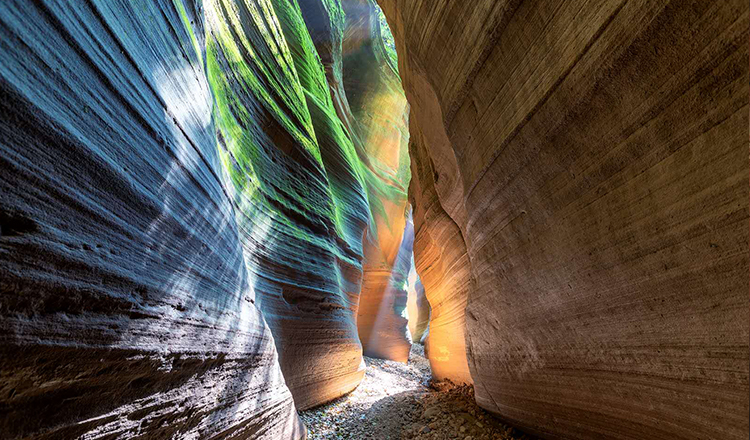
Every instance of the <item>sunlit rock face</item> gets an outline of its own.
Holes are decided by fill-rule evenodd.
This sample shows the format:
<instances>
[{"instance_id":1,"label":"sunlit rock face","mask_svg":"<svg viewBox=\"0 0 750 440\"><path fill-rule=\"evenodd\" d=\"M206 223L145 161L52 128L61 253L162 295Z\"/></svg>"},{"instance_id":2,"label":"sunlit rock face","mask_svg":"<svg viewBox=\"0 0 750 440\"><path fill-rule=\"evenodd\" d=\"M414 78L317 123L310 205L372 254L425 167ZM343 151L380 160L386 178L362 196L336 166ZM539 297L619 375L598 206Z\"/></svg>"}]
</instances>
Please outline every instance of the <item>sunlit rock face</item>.
<instances>
[{"instance_id":1,"label":"sunlit rock face","mask_svg":"<svg viewBox=\"0 0 750 440\"><path fill-rule=\"evenodd\" d=\"M363 273L363 236L367 235L374 268L387 263L392 273L374 289L397 288L404 255L411 257L411 239L405 235L409 171L406 101L376 25L364 29L376 43L360 37L359 23L378 23L377 8L370 2L347 22L340 3L325 0L304 2L228 0L70 3L51 0L33 3L15 0L0 8L0 82L3 112L0 122L0 332L0 430L4 437L83 438L302 438L305 432L295 412L347 393L359 383L364 368L355 319ZM344 38L356 38L342 54Z\"/></svg>"},{"instance_id":2,"label":"sunlit rock face","mask_svg":"<svg viewBox=\"0 0 750 440\"><path fill-rule=\"evenodd\" d=\"M425 295L430 304L429 333L425 341L425 350L428 355L433 376L439 380L447 379L457 383L472 383L466 355L467 351L465 332L465 310L469 293L471 276L466 248L461 232L454 222L441 206L436 192L435 171L427 154L425 137L414 119L412 123L410 151L413 158L412 180L410 189L414 211L415 232L414 255L416 268L424 287Z\"/></svg>"},{"instance_id":3,"label":"sunlit rock face","mask_svg":"<svg viewBox=\"0 0 750 440\"><path fill-rule=\"evenodd\" d=\"M362 167L348 131L338 118L334 100L339 98L329 86L324 65L320 61L334 55L319 56L309 30L325 25L330 32L318 35L318 48L340 44L341 34L333 31L343 26L341 13L322 16L304 16L296 3L278 1L269 9L244 9L243 4L232 6L238 9L237 17L217 40L217 62L225 75L216 77L216 89L224 92L226 113L221 115L220 132L226 148L226 163L231 173L245 256L262 311L273 333L280 356L282 372L300 410L337 397L355 387L364 373L354 314L361 281L362 236L370 218ZM245 90L258 90L250 97L245 96ZM328 77L334 78L341 73L331 72ZM329 71L337 66L328 64Z\"/></svg>"},{"instance_id":4,"label":"sunlit rock face","mask_svg":"<svg viewBox=\"0 0 750 440\"><path fill-rule=\"evenodd\" d=\"M414 238L412 218L407 218L406 225L396 258L391 267L377 272L378 276L372 271L366 273L357 321L360 339L363 345L364 352L367 356L404 362L408 360L411 345L411 341L407 333L408 320L406 311L408 295L408 276L412 261L412 251Z\"/></svg>"},{"instance_id":5,"label":"sunlit rock face","mask_svg":"<svg viewBox=\"0 0 750 440\"><path fill-rule=\"evenodd\" d=\"M407 307L409 316L409 329L413 343L422 343L428 329L430 316L430 305L426 298L423 283L415 276L414 281L409 284Z\"/></svg>"},{"instance_id":6,"label":"sunlit rock face","mask_svg":"<svg viewBox=\"0 0 750 440\"><path fill-rule=\"evenodd\" d=\"M414 211L416 262L460 251L443 246L442 236L463 237L467 255L445 270L470 272L466 314L466 349L478 403L528 431L550 438L746 438L748 430L748 185L747 164L748 90L747 1L668 2L482 1L467 3L380 0L397 42L400 72L411 107ZM440 312L423 265L421 274L433 311L430 339L435 336L434 324Z\"/></svg>"},{"instance_id":7,"label":"sunlit rock face","mask_svg":"<svg viewBox=\"0 0 750 440\"><path fill-rule=\"evenodd\" d=\"M211 79L228 73L217 62L217 30L230 19L208 1L203 7L180 2L5 2L0 10L0 107L0 376L0 430L3 438L208 438L225 436L272 439L305 437L290 393L281 374L273 338L257 306L258 298L242 256L250 225L238 222L236 203L242 203L224 166L227 138L216 135L222 104L214 100Z\"/></svg>"},{"instance_id":8,"label":"sunlit rock face","mask_svg":"<svg viewBox=\"0 0 750 440\"><path fill-rule=\"evenodd\" d=\"M358 331L366 355L396 360L407 361L410 344L407 332L407 321L403 313L406 305L406 292L398 286L410 261L412 240L404 231L411 230L406 217L408 206L406 194L410 176L408 149L408 106L400 82L392 52L384 43L383 35L385 31L380 25L377 6L370 0L351 0L343 3L346 21L343 49L343 81L350 110L354 120L353 131L362 161L367 171L367 189L372 217L364 242L363 281L357 317Z\"/></svg>"}]
</instances>

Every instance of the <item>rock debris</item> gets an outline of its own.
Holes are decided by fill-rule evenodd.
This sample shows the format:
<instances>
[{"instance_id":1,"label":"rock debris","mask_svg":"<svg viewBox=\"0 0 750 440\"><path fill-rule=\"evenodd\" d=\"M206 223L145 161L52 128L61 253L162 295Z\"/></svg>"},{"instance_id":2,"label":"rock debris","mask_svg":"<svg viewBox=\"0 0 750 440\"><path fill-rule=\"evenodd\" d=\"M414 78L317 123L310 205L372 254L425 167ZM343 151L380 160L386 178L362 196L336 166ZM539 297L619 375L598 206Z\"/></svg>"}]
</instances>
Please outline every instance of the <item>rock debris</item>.
<instances>
[{"instance_id":1,"label":"rock debris","mask_svg":"<svg viewBox=\"0 0 750 440\"><path fill-rule=\"evenodd\" d=\"M380 440L423 439L446 440L493 440L530 439L531 437L505 425L475 404L472 386L457 386L447 382L435 382L431 380L429 363L424 356L423 346L415 343L411 348L408 364L386 360L364 357L367 367L364 379L352 393L323 405L300 413L300 417L307 426L309 440L367 439Z\"/></svg>"}]
</instances>

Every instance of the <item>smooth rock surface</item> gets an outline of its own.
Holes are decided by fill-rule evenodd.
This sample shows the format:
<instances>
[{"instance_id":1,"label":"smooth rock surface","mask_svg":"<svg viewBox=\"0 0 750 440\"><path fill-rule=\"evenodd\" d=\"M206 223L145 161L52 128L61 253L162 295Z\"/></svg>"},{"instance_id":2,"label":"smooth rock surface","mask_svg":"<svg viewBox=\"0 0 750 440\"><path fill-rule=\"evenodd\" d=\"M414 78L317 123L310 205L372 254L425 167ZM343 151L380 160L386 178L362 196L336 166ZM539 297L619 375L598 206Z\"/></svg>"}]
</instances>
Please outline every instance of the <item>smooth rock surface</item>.
<instances>
[{"instance_id":1,"label":"smooth rock surface","mask_svg":"<svg viewBox=\"0 0 750 440\"><path fill-rule=\"evenodd\" d=\"M413 178L411 189L416 230L416 262L445 251L425 238L447 235L464 240L467 256L449 269L472 273L466 311L467 352L478 403L516 425L548 438L748 438L748 175L747 171L748 83L748 3L741 1L676 2L479 1L475 2L379 0L394 34L399 55L399 69L411 107ZM433 324L440 315L423 265L420 271L433 311Z\"/></svg>"},{"instance_id":2,"label":"smooth rock surface","mask_svg":"<svg viewBox=\"0 0 750 440\"><path fill-rule=\"evenodd\" d=\"M422 343L428 331L430 316L430 306L425 294L424 286L416 274L416 270L414 267L410 273L408 293L407 308L409 322L408 324L412 342L415 343Z\"/></svg>"},{"instance_id":3,"label":"smooth rock surface","mask_svg":"<svg viewBox=\"0 0 750 440\"><path fill-rule=\"evenodd\" d=\"M394 282L405 278L403 264L410 262L412 238L406 237L408 204L407 192L410 176L408 149L408 107L396 68L394 56L384 42L385 29L381 29L377 5L371 0L352 0L341 3L347 19L343 47L344 87L354 122L355 145L359 144L361 160L367 171L367 190L372 218L364 240L363 281L357 315L357 325L364 352L369 356L406 362L409 351L409 340L407 336L407 321L402 314L406 304L406 292L401 289L394 289Z\"/></svg>"},{"instance_id":4,"label":"smooth rock surface","mask_svg":"<svg viewBox=\"0 0 750 440\"><path fill-rule=\"evenodd\" d=\"M414 285L414 289L416 296L416 301L417 317L413 334L412 332L414 342L424 343L424 339L428 335L429 329L429 324L431 316L431 307L426 297L424 286L419 278Z\"/></svg>"},{"instance_id":5,"label":"smooth rock surface","mask_svg":"<svg viewBox=\"0 0 750 440\"><path fill-rule=\"evenodd\" d=\"M235 0L69 3L50 1L33 3L15 0L0 10L2 113L0 144L0 274L2 431L6 436L193 438L224 436L294 440L305 435L294 409L318 405L352 390L363 377L364 365L354 318L362 281L363 237L377 207L382 234L368 229L380 252L398 251L405 222L408 165L405 97L383 48L344 30L349 26L338 1L270 2ZM348 34L355 64L347 79L356 89L345 92L342 46ZM353 20L378 23L377 10L371 2ZM373 63L363 66L356 63L368 54ZM370 30L382 47L378 26ZM387 222L391 217L401 223L393 230ZM352 110L347 93L357 100Z\"/></svg>"},{"instance_id":6,"label":"smooth rock surface","mask_svg":"<svg viewBox=\"0 0 750 440\"><path fill-rule=\"evenodd\" d=\"M429 333L424 341L433 376L438 380L448 379L457 384L472 382L467 359L465 310L469 293L471 276L466 247L460 230L442 207L438 199L434 178L435 174L427 155L425 137L414 119L411 125L410 152L413 159L413 166L410 192L414 209L415 234L414 255L416 268L424 287L425 295L430 305Z\"/></svg>"},{"instance_id":7,"label":"smooth rock surface","mask_svg":"<svg viewBox=\"0 0 750 440\"><path fill-rule=\"evenodd\" d=\"M412 251L414 239L413 224L410 216L407 220L401 244L393 264L389 269L376 272L383 277L374 277L375 271L367 272L361 296L357 321L360 339L363 345L363 351L366 356L403 362L407 362L412 343L408 335L407 302L408 296L407 287L409 270L412 264Z\"/></svg>"},{"instance_id":8,"label":"smooth rock surface","mask_svg":"<svg viewBox=\"0 0 750 440\"><path fill-rule=\"evenodd\" d=\"M411 267L418 271L432 311L425 346L434 378L474 384L477 403L511 424L547 438L747 439L750 386L748 300L748 3L736 0L620 2L516 0L380 0L394 33L395 43L374 0L91 0L87 2L9 0L0 11L0 438L206 438L303 439L307 433L296 412L349 393L364 377L363 353L405 362L411 345L405 312ZM412 423L405 433L433 436L453 423ZM404 424L382 419L398 432Z\"/></svg>"}]
</instances>

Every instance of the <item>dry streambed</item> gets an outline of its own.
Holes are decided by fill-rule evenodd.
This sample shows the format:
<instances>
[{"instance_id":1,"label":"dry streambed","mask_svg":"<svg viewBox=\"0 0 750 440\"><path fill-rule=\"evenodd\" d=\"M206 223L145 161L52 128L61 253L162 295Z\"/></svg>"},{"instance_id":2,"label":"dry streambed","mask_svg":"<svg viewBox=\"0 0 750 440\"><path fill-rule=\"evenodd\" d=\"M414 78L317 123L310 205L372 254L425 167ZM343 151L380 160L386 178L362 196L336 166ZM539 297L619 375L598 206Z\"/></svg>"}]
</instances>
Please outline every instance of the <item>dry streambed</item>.
<instances>
[{"instance_id":1,"label":"dry streambed","mask_svg":"<svg viewBox=\"0 0 750 440\"><path fill-rule=\"evenodd\" d=\"M367 371L361 384L352 393L321 406L299 413L307 427L309 440L348 439L397 440L404 439L426 439L491 440L529 439L532 438L504 425L474 403L473 390L470 386L454 386L448 383L431 383L429 364L423 354L423 346L415 344L412 348L408 364L365 357Z\"/></svg>"}]
</instances>

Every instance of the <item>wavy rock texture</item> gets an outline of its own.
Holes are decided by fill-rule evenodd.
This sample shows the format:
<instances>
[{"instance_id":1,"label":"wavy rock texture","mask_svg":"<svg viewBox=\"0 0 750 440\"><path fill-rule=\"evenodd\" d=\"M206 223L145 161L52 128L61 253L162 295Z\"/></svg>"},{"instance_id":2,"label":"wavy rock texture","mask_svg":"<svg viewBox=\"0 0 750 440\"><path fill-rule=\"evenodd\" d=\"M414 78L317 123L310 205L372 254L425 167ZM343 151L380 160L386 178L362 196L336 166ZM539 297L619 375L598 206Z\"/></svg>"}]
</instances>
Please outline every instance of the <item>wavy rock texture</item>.
<instances>
[{"instance_id":1,"label":"wavy rock texture","mask_svg":"<svg viewBox=\"0 0 750 440\"><path fill-rule=\"evenodd\" d=\"M473 383L467 359L465 310L469 294L471 275L466 248L460 229L441 206L436 189L435 176L437 172L432 166L426 148L425 137L415 120L411 125L411 142L410 147L413 164L410 192L414 209L415 234L414 255L416 268L424 287L425 295L431 307L428 335L425 340L425 350L428 355L433 377L440 380L448 379L456 383Z\"/></svg>"},{"instance_id":2,"label":"wavy rock texture","mask_svg":"<svg viewBox=\"0 0 750 440\"><path fill-rule=\"evenodd\" d=\"M422 343L428 332L430 316L430 306L425 294L425 290L423 285L420 280L416 277L416 272L414 269L415 279L412 283L411 276L409 285L407 306L409 318L409 329L413 343Z\"/></svg>"},{"instance_id":3,"label":"wavy rock texture","mask_svg":"<svg viewBox=\"0 0 750 440\"><path fill-rule=\"evenodd\" d=\"M337 115L325 73L299 7L294 2L278 1L269 9L252 4L221 2L215 10L226 26L217 30L209 65L216 62L218 74L212 78L222 112L217 116L225 166L230 170L245 256L262 311L273 333L280 356L282 372L300 410L332 399L353 389L365 372L353 317L361 281L362 237L370 216L360 162L349 135ZM342 25L336 16L327 16L329 28ZM328 38L333 41L337 35L330 31Z\"/></svg>"},{"instance_id":4,"label":"wavy rock texture","mask_svg":"<svg viewBox=\"0 0 750 440\"><path fill-rule=\"evenodd\" d=\"M276 439L305 437L279 366L273 339L258 308L242 252L242 239L214 131L212 94L207 80L203 31L209 25L201 8L178 2L144 2L133 8L130 2L18 2L6 2L0 12L0 82L3 119L0 125L0 309L1 432L5 438L113 438L148 437L208 438L216 436Z\"/></svg>"},{"instance_id":5,"label":"wavy rock texture","mask_svg":"<svg viewBox=\"0 0 750 440\"><path fill-rule=\"evenodd\" d=\"M0 430L6 437L83 438L302 438L306 433L295 412L339 396L356 387L364 372L355 319L362 277L363 238L376 206L382 231L368 230L381 250L397 236L396 253L404 226L408 167L405 99L396 74L383 56L376 59L374 45L384 52L377 25L370 30L380 46L361 39L351 45L357 63L369 52L375 73L355 68L352 75L368 74L351 93L344 90L343 40L348 24L338 1L286 1L231 0L68 3L12 1L0 11L0 82L3 111L0 126L0 356ZM378 23L377 9L367 4L353 20ZM383 226L390 217L401 223L393 230Z\"/></svg>"},{"instance_id":6,"label":"wavy rock texture","mask_svg":"<svg viewBox=\"0 0 750 440\"><path fill-rule=\"evenodd\" d=\"M343 46L344 84L351 113L354 119L353 130L360 148L360 155L368 172L367 188L372 215L372 222L367 232L364 245L363 281L358 311L357 323L364 354L406 362L410 346L407 334L407 321L402 314L406 304L406 292L393 287L406 276L402 265L410 263L412 238L404 236L404 231L409 228L406 216L408 205L406 193L410 177L408 149L408 107L392 55L383 42L377 6L370 0L352 0L343 3L346 20L345 38Z\"/></svg>"},{"instance_id":7,"label":"wavy rock texture","mask_svg":"<svg viewBox=\"0 0 750 440\"><path fill-rule=\"evenodd\" d=\"M434 237L463 237L468 258L456 258L451 270L470 271L472 282L466 310L467 352L478 403L528 431L550 438L747 438L748 428L748 177L747 173L748 81L748 4L741 1L670 2L478 1L468 7L462 2L379 0L393 31L399 55L399 69L411 108L413 170L412 194L416 229L415 256L433 311L430 339L435 336L434 322L441 314L422 261L456 251Z\"/></svg>"},{"instance_id":8,"label":"wavy rock texture","mask_svg":"<svg viewBox=\"0 0 750 440\"><path fill-rule=\"evenodd\" d=\"M409 270L412 264L412 253L414 237L412 220L408 217L401 244L396 257L392 265L386 274L387 278L382 282L380 277L373 277L371 272L366 273L365 281L357 319L360 338L363 344L364 354L370 357L395 360L406 363L409 357L411 342L408 332L407 304L408 296L408 280ZM385 283L385 288L381 287L378 283Z\"/></svg>"}]
</instances>

